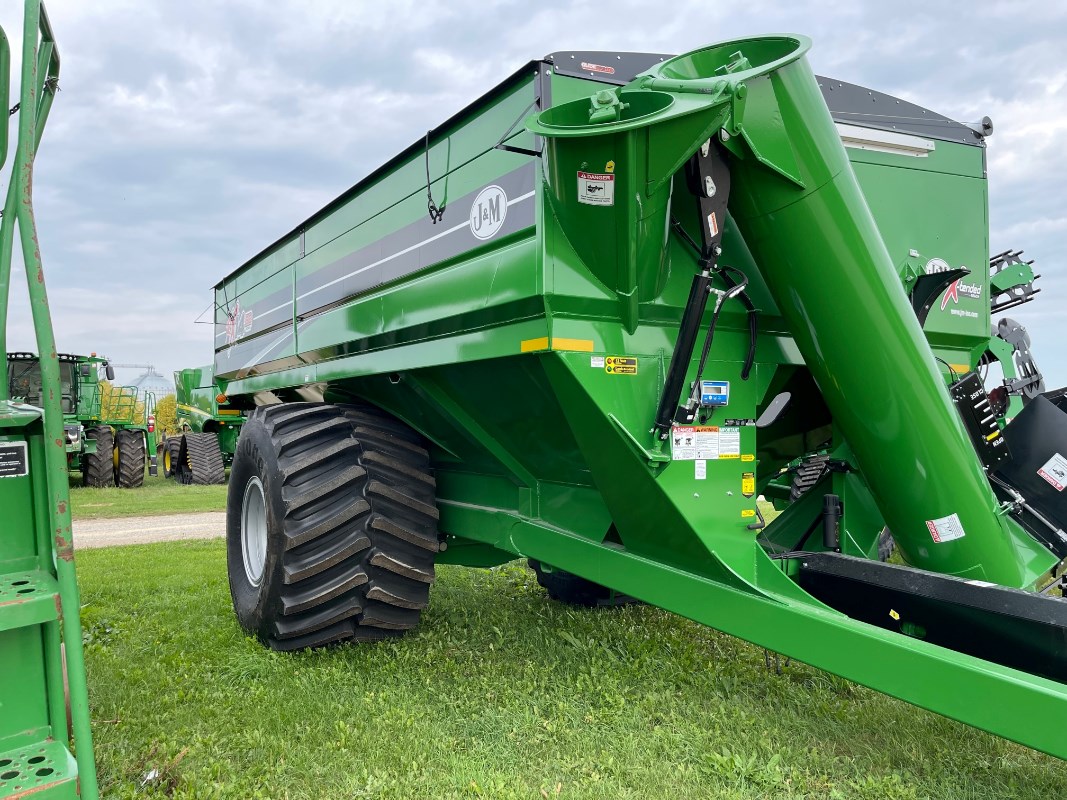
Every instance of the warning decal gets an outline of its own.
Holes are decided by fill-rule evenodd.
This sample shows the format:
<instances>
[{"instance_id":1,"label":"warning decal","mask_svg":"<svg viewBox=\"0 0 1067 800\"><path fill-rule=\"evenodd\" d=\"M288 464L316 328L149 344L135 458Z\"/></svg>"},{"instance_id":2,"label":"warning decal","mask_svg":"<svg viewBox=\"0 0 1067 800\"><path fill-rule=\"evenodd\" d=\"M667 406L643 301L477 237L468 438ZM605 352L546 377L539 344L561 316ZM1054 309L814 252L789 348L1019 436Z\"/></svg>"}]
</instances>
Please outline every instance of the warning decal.
<instances>
[{"instance_id":1,"label":"warning decal","mask_svg":"<svg viewBox=\"0 0 1067 800\"><path fill-rule=\"evenodd\" d=\"M0 442L0 478L22 477L28 474L27 442L23 441Z\"/></svg>"},{"instance_id":2,"label":"warning decal","mask_svg":"<svg viewBox=\"0 0 1067 800\"><path fill-rule=\"evenodd\" d=\"M700 459L713 460L740 459L740 430L736 428L721 428L717 426L684 426L674 425L672 429L671 438L672 460L696 460Z\"/></svg>"},{"instance_id":3,"label":"warning decal","mask_svg":"<svg viewBox=\"0 0 1067 800\"><path fill-rule=\"evenodd\" d=\"M742 495L746 497L751 497L755 492L755 488L756 484L755 479L755 474L751 472L746 472L742 474Z\"/></svg>"},{"instance_id":4,"label":"warning decal","mask_svg":"<svg viewBox=\"0 0 1067 800\"><path fill-rule=\"evenodd\" d=\"M707 218L711 237L715 237L719 234L719 230L716 213L713 211L709 213Z\"/></svg>"},{"instance_id":5,"label":"warning decal","mask_svg":"<svg viewBox=\"0 0 1067 800\"><path fill-rule=\"evenodd\" d=\"M614 175L605 173L590 173L578 171L578 202L584 204L602 206L614 206Z\"/></svg>"},{"instance_id":6,"label":"warning decal","mask_svg":"<svg viewBox=\"0 0 1067 800\"><path fill-rule=\"evenodd\" d=\"M632 375L637 374L637 358L633 357L627 357L609 356L604 359L604 364L605 372L609 374L626 375Z\"/></svg>"},{"instance_id":7,"label":"warning decal","mask_svg":"<svg viewBox=\"0 0 1067 800\"><path fill-rule=\"evenodd\" d=\"M719 456L720 459L740 459L740 429L736 427L720 427Z\"/></svg>"},{"instance_id":8,"label":"warning decal","mask_svg":"<svg viewBox=\"0 0 1067 800\"><path fill-rule=\"evenodd\" d=\"M962 524L957 514L954 513L946 517L930 520L926 522L929 531L934 541L940 543L963 538L965 534Z\"/></svg>"},{"instance_id":9,"label":"warning decal","mask_svg":"<svg viewBox=\"0 0 1067 800\"><path fill-rule=\"evenodd\" d=\"M1067 458L1058 453L1054 453L1052 457L1038 470L1037 474L1056 489L1056 491L1061 492L1067 487Z\"/></svg>"}]
</instances>

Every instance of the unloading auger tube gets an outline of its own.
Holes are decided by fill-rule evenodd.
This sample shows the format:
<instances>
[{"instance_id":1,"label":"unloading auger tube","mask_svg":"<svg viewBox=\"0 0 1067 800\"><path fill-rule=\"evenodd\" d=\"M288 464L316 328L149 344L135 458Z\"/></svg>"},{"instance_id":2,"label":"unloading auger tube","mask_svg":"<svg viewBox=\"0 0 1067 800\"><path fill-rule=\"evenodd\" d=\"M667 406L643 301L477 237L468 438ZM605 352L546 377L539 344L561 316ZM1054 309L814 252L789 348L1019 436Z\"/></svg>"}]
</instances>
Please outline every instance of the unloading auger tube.
<instances>
[{"instance_id":1,"label":"unloading auger tube","mask_svg":"<svg viewBox=\"0 0 1067 800\"><path fill-rule=\"evenodd\" d=\"M636 305L649 264L663 258L672 175L711 138L722 149L732 174L729 212L748 246L839 428L868 482L878 506L907 562L931 571L1028 589L1058 561L1003 514L950 398L873 219L859 190L842 143L805 56L811 42L806 37L783 35L739 40L707 47L661 63L617 91L602 91L593 101L579 100L546 110L527 126L547 140L546 173L553 208L576 251L625 299ZM617 163L615 194L621 199L614 215L603 215L603 209L577 201L575 181L561 177L612 159Z\"/></svg>"}]
</instances>

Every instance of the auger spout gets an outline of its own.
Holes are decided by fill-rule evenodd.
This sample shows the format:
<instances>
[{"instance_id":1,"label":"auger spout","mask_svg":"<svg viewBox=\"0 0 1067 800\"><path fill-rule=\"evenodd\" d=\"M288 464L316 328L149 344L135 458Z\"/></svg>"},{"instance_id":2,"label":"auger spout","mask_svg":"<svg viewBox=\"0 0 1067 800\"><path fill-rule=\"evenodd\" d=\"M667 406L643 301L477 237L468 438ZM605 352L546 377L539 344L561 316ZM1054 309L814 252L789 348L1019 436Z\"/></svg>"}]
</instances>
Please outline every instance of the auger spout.
<instances>
[{"instance_id":1,"label":"auger spout","mask_svg":"<svg viewBox=\"0 0 1067 800\"><path fill-rule=\"evenodd\" d=\"M551 198L565 233L595 253L579 253L621 297L650 298L663 265L672 174L710 137L719 141L730 165L732 185L729 208L832 414L837 429L849 445L907 562L930 570L1015 587L1029 587L1057 561L1012 522L1005 519L950 398L861 191L805 55L811 43L802 36L768 36L713 45L656 65L617 93L631 115L598 124L581 118L582 100L545 111L528 127L548 140ZM570 176L583 165L598 170L601 164L613 163L628 207L609 217L575 195Z\"/></svg>"}]
</instances>

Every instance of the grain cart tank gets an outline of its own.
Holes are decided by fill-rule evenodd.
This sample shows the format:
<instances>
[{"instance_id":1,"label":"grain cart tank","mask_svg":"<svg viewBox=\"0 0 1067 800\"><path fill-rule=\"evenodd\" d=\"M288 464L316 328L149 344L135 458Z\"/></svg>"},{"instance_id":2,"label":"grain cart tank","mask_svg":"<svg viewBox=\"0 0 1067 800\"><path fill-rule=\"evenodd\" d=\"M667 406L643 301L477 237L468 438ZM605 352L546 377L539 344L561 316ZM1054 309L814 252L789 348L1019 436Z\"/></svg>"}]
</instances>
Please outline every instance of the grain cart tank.
<instances>
[{"instance_id":1,"label":"grain cart tank","mask_svg":"<svg viewBox=\"0 0 1067 800\"><path fill-rule=\"evenodd\" d=\"M215 375L233 406L248 411L230 474L227 569L241 626L278 650L395 636L417 624L438 562L486 566L525 556L553 595L574 602L610 602L621 594L656 605L948 716L1065 758L1067 745L1059 731L1034 721L1067 711L1067 603L1037 590L1055 585L1067 546L1060 467L1067 468L1067 416L1029 383L1006 399L1023 408L1006 428L972 369L992 353L1013 362L1020 349L991 343L983 133L919 112L872 91L814 78L802 36L768 36L717 44L682 56L563 52L526 66L217 284ZM756 497L791 482L783 514L768 523ZM879 561L879 538L894 540L906 566ZM1018 269L1008 284L1033 291Z\"/></svg>"}]
</instances>

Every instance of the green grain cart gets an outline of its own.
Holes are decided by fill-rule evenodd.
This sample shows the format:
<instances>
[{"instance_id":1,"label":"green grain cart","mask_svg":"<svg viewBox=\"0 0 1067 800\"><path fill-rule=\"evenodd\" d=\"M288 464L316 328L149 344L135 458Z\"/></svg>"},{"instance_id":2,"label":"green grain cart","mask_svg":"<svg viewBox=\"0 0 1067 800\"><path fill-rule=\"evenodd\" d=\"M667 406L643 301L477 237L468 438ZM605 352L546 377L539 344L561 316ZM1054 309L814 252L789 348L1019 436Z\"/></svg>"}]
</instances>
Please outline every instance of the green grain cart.
<instances>
[{"instance_id":1,"label":"green grain cart","mask_svg":"<svg viewBox=\"0 0 1067 800\"><path fill-rule=\"evenodd\" d=\"M1033 748L1067 758L1067 738L1046 720L1067 715L1067 603L1059 596L1067 547L1067 418L1057 393L1046 394L1019 330L990 331L990 312L1033 292L1030 266L1014 251L989 259L985 141L992 124L970 127L880 92L812 75L804 36L766 36L713 45L682 56L563 52L529 63L229 275L216 286L215 378L231 406L246 413L230 476L227 529L229 582L239 624L272 648L286 650L395 636L413 627L428 602L436 563L488 566L527 557L553 596L584 604L636 598ZM988 392L975 369L995 358L1005 362L1006 384ZM777 495L785 511L769 522L757 498ZM881 561L879 542L894 541L904 565Z\"/></svg>"},{"instance_id":2,"label":"green grain cart","mask_svg":"<svg viewBox=\"0 0 1067 800\"><path fill-rule=\"evenodd\" d=\"M27 276L29 302L39 359L33 360L40 394L29 404L12 399L8 375L0 375L0 621L0 798L33 798L37 800L94 800L99 796L94 761L80 619L81 604L75 572L64 419L72 409L70 388L82 369L76 360L58 356L50 318L42 255L33 210L34 164L41 136L59 87L60 57L47 15L39 0L26 0L21 39L20 91L11 113L18 125L0 225L0 371L30 364L29 359L7 359L6 338L13 258L16 244ZM10 109L10 46L4 31L0 28L0 109ZM8 124L0 125L0 166L8 162Z\"/></svg>"},{"instance_id":3,"label":"green grain cart","mask_svg":"<svg viewBox=\"0 0 1067 800\"><path fill-rule=\"evenodd\" d=\"M246 418L240 410L227 407L227 398L215 381L211 364L203 367L179 370L174 373L176 396L176 418L178 433L164 437L157 449L159 461L163 464L164 474L184 484L208 485L225 483L225 468L232 462L240 429Z\"/></svg>"},{"instance_id":4,"label":"green grain cart","mask_svg":"<svg viewBox=\"0 0 1067 800\"><path fill-rule=\"evenodd\" d=\"M154 397L150 392L139 398L136 387L114 386L102 387L101 380L114 381L114 370L107 360L94 354L87 356L60 354L61 396L68 469L80 471L83 485L98 488L117 486L121 488L136 488L143 485L147 465L150 475L157 474ZM10 398L32 405L40 405L42 385L40 359L33 353L16 352L7 354L8 390Z\"/></svg>"}]
</instances>

